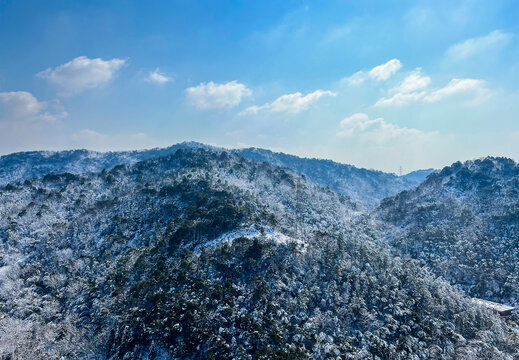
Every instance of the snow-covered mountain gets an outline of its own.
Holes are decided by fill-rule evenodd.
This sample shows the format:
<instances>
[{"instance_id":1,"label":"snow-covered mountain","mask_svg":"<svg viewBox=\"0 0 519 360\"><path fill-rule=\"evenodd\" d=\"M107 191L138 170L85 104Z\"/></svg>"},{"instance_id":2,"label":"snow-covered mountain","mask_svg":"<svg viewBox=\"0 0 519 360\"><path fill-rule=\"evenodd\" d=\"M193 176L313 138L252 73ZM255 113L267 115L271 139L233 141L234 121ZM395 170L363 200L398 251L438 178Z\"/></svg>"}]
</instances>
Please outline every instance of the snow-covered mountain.
<instances>
[{"instance_id":1,"label":"snow-covered mountain","mask_svg":"<svg viewBox=\"0 0 519 360\"><path fill-rule=\"evenodd\" d=\"M510 326L504 320L466 298L464 294L416 262L403 259L383 239L387 224L373 220L354 201L291 170L224 151L200 149L179 149L172 154L86 174L50 174L0 187L0 358L55 359L160 359L175 358L198 359L337 359L512 359L519 344Z\"/></svg>"},{"instance_id":2,"label":"snow-covered mountain","mask_svg":"<svg viewBox=\"0 0 519 360\"><path fill-rule=\"evenodd\" d=\"M406 254L414 258L423 260L437 273L463 289L472 296L518 305L519 301L519 165L510 159L490 157L463 163L458 162L429 177L416 189L403 192L394 197L384 200L377 210L377 214L385 221L395 225L394 231L388 231L390 242Z\"/></svg>"},{"instance_id":3,"label":"snow-covered mountain","mask_svg":"<svg viewBox=\"0 0 519 360\"><path fill-rule=\"evenodd\" d=\"M353 200L370 208L376 205L384 198L395 195L400 192L418 186L435 169L420 170L401 176L374 170L360 168L350 165L338 163L330 160L303 158L283 153L278 153L263 149L253 148L235 150L241 155L259 161L264 161L276 165L289 168L302 174L312 181L340 193L347 195Z\"/></svg>"},{"instance_id":4,"label":"snow-covered mountain","mask_svg":"<svg viewBox=\"0 0 519 360\"><path fill-rule=\"evenodd\" d=\"M257 161L264 161L274 165L289 168L304 175L313 182L348 196L354 201L367 207L371 208L384 198L395 195L400 191L413 188L422 182L434 169L420 170L400 177L393 174L359 168L350 165L342 164L327 160L302 158L282 153L275 153L268 150L253 148L230 150L238 154ZM109 152L105 153L83 150L59 151L58 152L40 151L16 153L0 157L0 186L15 182L19 182L52 173L59 173L68 172L74 174L83 174L89 172L98 172L104 169L108 170L119 164L132 165L139 161L155 158L173 153L179 149L209 149L220 152L226 150L194 142L184 142L167 148L136 151Z\"/></svg>"},{"instance_id":5,"label":"snow-covered mountain","mask_svg":"<svg viewBox=\"0 0 519 360\"><path fill-rule=\"evenodd\" d=\"M123 164L128 165L132 165L139 161L155 158L174 153L177 149L204 148L208 149L212 147L203 144L192 142L184 142L170 147L136 151L100 152L85 150L47 151L40 151L22 152L5 155L0 157L0 186L15 182L21 182L34 178L38 178L51 173L57 174L66 172L74 174L84 174L90 172L99 172L104 169L109 170L115 166Z\"/></svg>"}]
</instances>

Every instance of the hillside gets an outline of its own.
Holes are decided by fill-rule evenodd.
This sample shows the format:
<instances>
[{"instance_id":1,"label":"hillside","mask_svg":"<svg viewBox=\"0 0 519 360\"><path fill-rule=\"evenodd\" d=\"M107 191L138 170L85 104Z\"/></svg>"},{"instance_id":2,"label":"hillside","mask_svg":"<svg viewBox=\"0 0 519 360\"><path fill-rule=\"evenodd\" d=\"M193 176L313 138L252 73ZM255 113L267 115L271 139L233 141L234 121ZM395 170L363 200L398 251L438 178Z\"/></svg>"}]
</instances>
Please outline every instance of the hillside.
<instances>
[{"instance_id":1,"label":"hillside","mask_svg":"<svg viewBox=\"0 0 519 360\"><path fill-rule=\"evenodd\" d=\"M276 153L269 150L254 148L235 150L241 155L259 161L263 161L283 167L289 168L304 175L314 182L340 193L347 195L353 200L370 208L378 204L384 198L395 195L404 190L417 187L434 169L416 171L400 177L393 174L360 168L327 160L303 158L282 153Z\"/></svg>"},{"instance_id":2,"label":"hillside","mask_svg":"<svg viewBox=\"0 0 519 360\"><path fill-rule=\"evenodd\" d=\"M267 150L251 148L230 150L235 153L253 160L267 162L273 165L289 168L304 175L313 182L348 196L354 201L370 208L378 204L383 198L394 195L403 190L415 187L425 179L433 170L421 170L399 177L395 175L373 170L363 169L327 160L313 159L308 159L282 153L275 153ZM17 153L0 157L0 186L15 182L21 182L25 180L43 176L50 173L59 173L68 172L74 174L82 174L90 172L98 172L121 164L132 165L139 161L155 158L173 153L179 149L204 149L220 152L224 149L193 142L184 142L167 148L136 151L130 151L99 153L94 151L78 150L52 152L46 151L40 151Z\"/></svg>"},{"instance_id":3,"label":"hillside","mask_svg":"<svg viewBox=\"0 0 519 360\"><path fill-rule=\"evenodd\" d=\"M395 226L393 231L388 231L390 242L399 249L412 258L423 260L437 273L462 288L470 295L500 302L519 305L519 165L509 158L490 158L456 163L429 177L416 189L403 192L394 197L384 200L377 211L379 217Z\"/></svg>"},{"instance_id":4,"label":"hillside","mask_svg":"<svg viewBox=\"0 0 519 360\"><path fill-rule=\"evenodd\" d=\"M485 309L471 303L464 295L414 262L400 259L385 243L380 235L385 228L367 218L349 198L314 184L292 171L225 152L181 149L170 155L89 174L50 174L18 184L9 184L0 190L0 358L47 358L146 359L182 358L223 359L386 358L509 359L519 344L506 323Z\"/></svg>"}]
</instances>

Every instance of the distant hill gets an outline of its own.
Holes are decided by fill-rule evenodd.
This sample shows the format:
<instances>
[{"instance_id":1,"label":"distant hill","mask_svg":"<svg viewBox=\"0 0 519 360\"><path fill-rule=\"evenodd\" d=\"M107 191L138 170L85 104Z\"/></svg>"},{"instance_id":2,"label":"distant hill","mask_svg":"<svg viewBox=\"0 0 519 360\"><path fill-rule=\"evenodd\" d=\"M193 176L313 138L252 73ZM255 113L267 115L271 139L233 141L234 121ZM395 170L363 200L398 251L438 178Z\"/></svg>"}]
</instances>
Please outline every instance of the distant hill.
<instances>
[{"instance_id":1,"label":"distant hill","mask_svg":"<svg viewBox=\"0 0 519 360\"><path fill-rule=\"evenodd\" d=\"M302 174L312 181L340 193L347 195L354 201L362 204L370 208L376 205L381 200L387 197L395 195L401 191L416 187L431 173L436 171L432 169L415 171L401 177L388 173L360 168L351 165L343 164L328 160L303 158L282 153L276 153L269 150L254 148L235 150L239 154L258 161L263 161L280 166L289 168Z\"/></svg>"},{"instance_id":2,"label":"distant hill","mask_svg":"<svg viewBox=\"0 0 519 360\"><path fill-rule=\"evenodd\" d=\"M420 184L421 183L426 179L428 175L434 172L438 172L438 170L430 168L429 169L425 169L417 170L401 176L404 179L410 183Z\"/></svg>"}]
</instances>

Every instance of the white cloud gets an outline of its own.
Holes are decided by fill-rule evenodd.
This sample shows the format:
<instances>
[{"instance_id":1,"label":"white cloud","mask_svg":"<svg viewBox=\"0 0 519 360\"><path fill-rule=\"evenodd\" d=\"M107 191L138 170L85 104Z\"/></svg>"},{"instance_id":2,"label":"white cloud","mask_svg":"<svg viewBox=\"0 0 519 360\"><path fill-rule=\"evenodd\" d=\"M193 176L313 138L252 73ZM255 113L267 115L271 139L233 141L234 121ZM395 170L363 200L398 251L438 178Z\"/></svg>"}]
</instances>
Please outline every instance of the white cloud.
<instances>
[{"instance_id":1,"label":"white cloud","mask_svg":"<svg viewBox=\"0 0 519 360\"><path fill-rule=\"evenodd\" d=\"M396 107L405 105L412 102L418 101L426 95L426 91L419 91L421 92L401 93L397 93L392 96L388 98L382 98L377 101L374 106L377 107Z\"/></svg>"},{"instance_id":2,"label":"white cloud","mask_svg":"<svg viewBox=\"0 0 519 360\"><path fill-rule=\"evenodd\" d=\"M466 92L475 92L479 95L484 95L488 93L488 89L485 88L485 84L483 80L475 79L453 79L444 87L439 89L432 92L423 99L428 102L436 102L445 98L459 93Z\"/></svg>"},{"instance_id":3,"label":"white cloud","mask_svg":"<svg viewBox=\"0 0 519 360\"><path fill-rule=\"evenodd\" d=\"M64 118L67 114L59 101L55 100L49 101L40 101L29 92L19 91L11 92L0 92L0 153L9 153L14 151L29 150L33 150L39 148L50 148L55 146L60 141L59 134L62 123L60 120Z\"/></svg>"},{"instance_id":4,"label":"white cloud","mask_svg":"<svg viewBox=\"0 0 519 360\"><path fill-rule=\"evenodd\" d=\"M238 105L242 100L242 98L250 96L253 92L243 84L233 81L222 84L218 84L211 81L207 83L201 83L200 85L193 87L186 88L187 97L192 105L200 109L232 108Z\"/></svg>"},{"instance_id":5,"label":"white cloud","mask_svg":"<svg viewBox=\"0 0 519 360\"><path fill-rule=\"evenodd\" d=\"M389 97L383 97L376 102L374 106L378 107L397 106L401 106L411 102L418 101L426 95L425 88L429 85L431 80L430 77L422 75L420 67L412 72L397 86L389 90L389 94L393 94Z\"/></svg>"},{"instance_id":6,"label":"white cloud","mask_svg":"<svg viewBox=\"0 0 519 360\"><path fill-rule=\"evenodd\" d=\"M344 119L340 123L340 131L336 134L339 136L349 136L353 135L355 131L363 131L372 126L380 123L384 119L380 118L370 120L368 115L364 113L356 113Z\"/></svg>"},{"instance_id":7,"label":"white cloud","mask_svg":"<svg viewBox=\"0 0 519 360\"><path fill-rule=\"evenodd\" d=\"M354 136L364 141L379 144L384 144L394 140L403 141L410 139L414 141L419 138L425 139L438 134L434 132L430 133L426 133L414 128L400 127L394 124L386 122L383 118L370 119L368 115L364 113L356 113L342 120L339 125L339 129L336 135L340 137L350 137Z\"/></svg>"},{"instance_id":8,"label":"white cloud","mask_svg":"<svg viewBox=\"0 0 519 360\"><path fill-rule=\"evenodd\" d=\"M12 92L4 92L0 93L0 102L2 105L2 118L10 117L15 118L24 117L34 115L40 112L44 105L38 101L31 93L22 91L14 91Z\"/></svg>"},{"instance_id":9,"label":"white cloud","mask_svg":"<svg viewBox=\"0 0 519 360\"><path fill-rule=\"evenodd\" d=\"M145 79L146 81L155 83L159 84L163 84L174 80L174 77L166 75L166 74L160 72L159 68L157 68L152 72L150 72L148 76Z\"/></svg>"},{"instance_id":10,"label":"white cloud","mask_svg":"<svg viewBox=\"0 0 519 360\"><path fill-rule=\"evenodd\" d=\"M498 47L507 45L513 36L511 34L502 32L501 30L495 30L487 35L468 39L463 42L453 45L447 50L447 56L451 58L459 60L468 58L475 55L494 50Z\"/></svg>"},{"instance_id":11,"label":"white cloud","mask_svg":"<svg viewBox=\"0 0 519 360\"><path fill-rule=\"evenodd\" d=\"M428 87L431 81L430 77L422 75L420 67L412 72L397 86L392 88L387 91L390 96L383 97L374 104L375 107L391 107L402 106L412 102L415 102L420 100L431 103L436 102L459 93L471 93L476 95L473 100L465 103L468 104L476 104L491 95L490 90L486 88L484 80L474 79L452 79L445 87L434 90L429 90Z\"/></svg>"},{"instance_id":12,"label":"white cloud","mask_svg":"<svg viewBox=\"0 0 519 360\"><path fill-rule=\"evenodd\" d=\"M420 67L409 74L401 83L401 84L395 87L391 91L398 93L409 93L423 89L427 87L431 83L431 78L427 76L422 75Z\"/></svg>"},{"instance_id":13,"label":"white cloud","mask_svg":"<svg viewBox=\"0 0 519 360\"><path fill-rule=\"evenodd\" d=\"M338 147L331 150L337 160L362 167L373 168L389 172L397 172L401 164L405 172L426 167L440 167L462 157L459 150L460 142L451 134L434 131L426 131L410 127L400 126L381 118L370 119L368 115L359 112L347 118L336 128L336 140Z\"/></svg>"},{"instance_id":14,"label":"white cloud","mask_svg":"<svg viewBox=\"0 0 519 360\"><path fill-rule=\"evenodd\" d=\"M361 84L370 78L374 80L381 81L388 79L402 67L400 60L396 59L392 59L385 63L380 65L376 66L367 72L361 70L348 77L341 80L349 85L356 86Z\"/></svg>"},{"instance_id":15,"label":"white cloud","mask_svg":"<svg viewBox=\"0 0 519 360\"><path fill-rule=\"evenodd\" d=\"M382 80L386 80L399 70L402 66L401 62L397 59L392 59L386 63L375 67L369 71L369 77L376 80L380 81Z\"/></svg>"},{"instance_id":16,"label":"white cloud","mask_svg":"<svg viewBox=\"0 0 519 360\"><path fill-rule=\"evenodd\" d=\"M0 121L5 122L17 122L17 123L30 121L33 122L54 122L61 119L67 115L60 103L56 100L47 102L41 102L29 92L21 91L14 91L12 92L0 92Z\"/></svg>"},{"instance_id":17,"label":"white cloud","mask_svg":"<svg viewBox=\"0 0 519 360\"><path fill-rule=\"evenodd\" d=\"M242 115L255 114L262 110L266 110L272 112L280 112L297 113L308 109L310 105L318 101L323 96L331 96L335 97L337 94L331 91L317 90L304 96L301 92L286 94L279 97L271 103L267 103L261 106L253 106L249 107L239 114Z\"/></svg>"},{"instance_id":18,"label":"white cloud","mask_svg":"<svg viewBox=\"0 0 519 360\"><path fill-rule=\"evenodd\" d=\"M68 96L76 94L88 89L94 88L107 83L114 77L116 72L125 64L125 60L116 58L109 60L104 60L100 58L91 59L84 56L80 56L64 64L60 65L53 69L49 68L36 75L47 80L51 83L61 87L60 95Z\"/></svg>"},{"instance_id":19,"label":"white cloud","mask_svg":"<svg viewBox=\"0 0 519 360\"><path fill-rule=\"evenodd\" d=\"M363 71L359 71L348 77L341 80L341 81L346 83L351 86L357 86L363 83L364 83L367 78L367 74Z\"/></svg>"}]
</instances>

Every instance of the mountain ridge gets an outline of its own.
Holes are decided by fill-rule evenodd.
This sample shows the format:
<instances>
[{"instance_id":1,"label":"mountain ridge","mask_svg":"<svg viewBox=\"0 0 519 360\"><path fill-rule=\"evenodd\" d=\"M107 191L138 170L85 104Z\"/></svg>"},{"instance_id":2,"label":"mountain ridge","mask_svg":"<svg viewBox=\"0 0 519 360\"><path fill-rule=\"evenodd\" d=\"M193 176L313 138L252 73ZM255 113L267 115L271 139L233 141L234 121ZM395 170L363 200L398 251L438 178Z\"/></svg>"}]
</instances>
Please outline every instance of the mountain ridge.
<instances>
[{"instance_id":1,"label":"mountain ridge","mask_svg":"<svg viewBox=\"0 0 519 360\"><path fill-rule=\"evenodd\" d=\"M328 186L333 190L350 196L355 201L361 203L369 208L374 207L380 200L404 190L417 186L435 169L420 170L401 176L370 169L358 168L352 165L338 163L334 161L312 158L303 158L283 153L278 153L263 149L253 148L235 150L238 154L260 161L266 161L270 163L289 168L303 174L313 181L323 186Z\"/></svg>"},{"instance_id":2,"label":"mountain ridge","mask_svg":"<svg viewBox=\"0 0 519 360\"><path fill-rule=\"evenodd\" d=\"M347 195L355 201L371 208L384 198L418 185L426 176L435 170L420 170L400 177L380 171L358 168L352 165L342 164L329 160L304 158L257 148L233 149L226 149L194 142L184 142L165 148L156 148L148 150L123 151L119 152L99 152L87 150L43 151L23 152L0 156L0 185L15 182L19 182L52 173L68 172L78 174L108 170L120 164L132 165L140 161L167 155L181 149L195 149L200 148L215 151L229 151L259 161L265 161L279 166L286 167L303 174L321 186L326 186L337 192Z\"/></svg>"}]
</instances>

